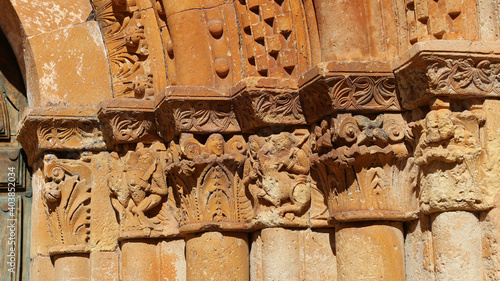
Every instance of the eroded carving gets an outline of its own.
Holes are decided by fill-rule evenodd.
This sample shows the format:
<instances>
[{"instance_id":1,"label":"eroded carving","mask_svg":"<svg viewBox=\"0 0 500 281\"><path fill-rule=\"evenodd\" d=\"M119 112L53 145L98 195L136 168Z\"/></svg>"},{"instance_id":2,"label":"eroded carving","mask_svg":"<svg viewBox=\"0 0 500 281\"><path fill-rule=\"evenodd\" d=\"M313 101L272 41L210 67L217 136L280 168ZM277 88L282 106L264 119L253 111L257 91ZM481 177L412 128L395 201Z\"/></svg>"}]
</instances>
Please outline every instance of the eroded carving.
<instances>
[{"instance_id":1,"label":"eroded carving","mask_svg":"<svg viewBox=\"0 0 500 281\"><path fill-rule=\"evenodd\" d=\"M271 135L266 137L253 135L249 139L249 147L248 158L245 163L243 179L242 183L250 192L254 200L255 213L254 218L256 224L266 226L286 225L293 226L308 226L307 212L311 202L311 180L309 175L310 167L307 151L307 145L309 134L307 130L298 129L292 133L286 132Z\"/></svg>"},{"instance_id":2,"label":"eroded carving","mask_svg":"<svg viewBox=\"0 0 500 281\"><path fill-rule=\"evenodd\" d=\"M108 185L111 191L111 202L117 213L117 217L120 224L120 235L122 238L139 237L166 237L170 235L174 235L178 233L177 222L175 218L175 211L171 205L167 202L169 199L169 190L167 184L165 172L165 156L166 150L163 144L155 143L149 147L145 147L143 143L139 143L134 151L130 151L121 157L116 153L112 154L115 169L110 175L108 179Z\"/></svg>"},{"instance_id":3,"label":"eroded carving","mask_svg":"<svg viewBox=\"0 0 500 281\"><path fill-rule=\"evenodd\" d=\"M481 108L481 103L478 104L474 101L462 102L468 109L458 112L451 112L448 99L436 99L433 103L431 110L421 122L422 132L415 152L416 162L420 167L421 171L420 177L421 191L420 203L422 212L431 212L451 210L474 210L488 208L488 204L485 200L483 183L484 169L481 163L485 156L481 145L484 132L483 126L486 119L485 115Z\"/></svg>"},{"instance_id":4,"label":"eroded carving","mask_svg":"<svg viewBox=\"0 0 500 281\"><path fill-rule=\"evenodd\" d=\"M144 15L143 11L139 8L135 0L114 1L112 0L93 0L92 3L96 14L96 18L102 29L105 43L108 49L109 60L111 64L115 97L124 97L147 98L154 95L153 80L153 73L150 58L150 47L145 32L143 19Z\"/></svg>"}]
</instances>

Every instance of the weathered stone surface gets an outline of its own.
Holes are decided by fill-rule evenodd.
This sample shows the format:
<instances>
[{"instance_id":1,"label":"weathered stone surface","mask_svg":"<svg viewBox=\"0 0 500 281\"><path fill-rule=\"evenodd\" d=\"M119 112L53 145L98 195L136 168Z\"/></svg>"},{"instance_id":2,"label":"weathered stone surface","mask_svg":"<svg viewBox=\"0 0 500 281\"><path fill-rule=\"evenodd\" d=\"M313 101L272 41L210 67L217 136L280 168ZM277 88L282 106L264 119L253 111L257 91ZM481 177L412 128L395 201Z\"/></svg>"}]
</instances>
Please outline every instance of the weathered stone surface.
<instances>
[{"instance_id":1,"label":"weathered stone surface","mask_svg":"<svg viewBox=\"0 0 500 281\"><path fill-rule=\"evenodd\" d=\"M103 99L112 97L109 69L102 39L98 25L94 22L88 22L38 35L30 39L38 78L40 97L40 106L78 106L95 105ZM84 94L89 88L92 89L90 94Z\"/></svg>"},{"instance_id":2,"label":"weathered stone surface","mask_svg":"<svg viewBox=\"0 0 500 281\"><path fill-rule=\"evenodd\" d=\"M89 280L96 281L119 281L119 255L114 252L92 252L90 255L91 279Z\"/></svg>"},{"instance_id":3,"label":"weathered stone surface","mask_svg":"<svg viewBox=\"0 0 500 281\"><path fill-rule=\"evenodd\" d=\"M338 269L338 280L360 280L364 279L373 280L404 280L405 276L404 265L404 243L402 223L398 222L393 222L383 223L362 222L358 223L340 223L335 227L336 234L335 238Z\"/></svg>"},{"instance_id":4,"label":"weathered stone surface","mask_svg":"<svg viewBox=\"0 0 500 281\"><path fill-rule=\"evenodd\" d=\"M432 222L432 229L435 264L436 280L483 280L481 232L479 221L476 215L470 212L460 211L455 212L446 212L435 215Z\"/></svg>"},{"instance_id":5,"label":"weathered stone surface","mask_svg":"<svg viewBox=\"0 0 500 281\"><path fill-rule=\"evenodd\" d=\"M121 280L127 281L138 280L160 280L161 263L157 253L157 245L156 241L137 240L135 241L129 241L122 243L120 261L121 263L120 268Z\"/></svg>"},{"instance_id":6,"label":"weathered stone surface","mask_svg":"<svg viewBox=\"0 0 500 281\"><path fill-rule=\"evenodd\" d=\"M161 280L166 281L182 281L186 280L186 266L185 247L186 243L184 239L179 239L175 240L169 240L160 242L158 247L160 247L161 269Z\"/></svg>"},{"instance_id":7,"label":"weathered stone surface","mask_svg":"<svg viewBox=\"0 0 500 281\"><path fill-rule=\"evenodd\" d=\"M199 234L191 234L186 237L186 251L187 273L186 280L190 281L199 280L249 280L249 252L248 235L245 233L231 232L207 232Z\"/></svg>"},{"instance_id":8,"label":"weathered stone surface","mask_svg":"<svg viewBox=\"0 0 500 281\"><path fill-rule=\"evenodd\" d=\"M76 254L68 255L58 255L54 257L54 279L52 279L56 281L75 280L90 280L91 276L90 266L90 262L88 254L80 254Z\"/></svg>"},{"instance_id":9,"label":"weathered stone surface","mask_svg":"<svg viewBox=\"0 0 500 281\"><path fill-rule=\"evenodd\" d=\"M295 230L279 228L267 228L253 234L250 258L250 280L337 280L337 269L335 253L334 229L322 230Z\"/></svg>"}]
</instances>

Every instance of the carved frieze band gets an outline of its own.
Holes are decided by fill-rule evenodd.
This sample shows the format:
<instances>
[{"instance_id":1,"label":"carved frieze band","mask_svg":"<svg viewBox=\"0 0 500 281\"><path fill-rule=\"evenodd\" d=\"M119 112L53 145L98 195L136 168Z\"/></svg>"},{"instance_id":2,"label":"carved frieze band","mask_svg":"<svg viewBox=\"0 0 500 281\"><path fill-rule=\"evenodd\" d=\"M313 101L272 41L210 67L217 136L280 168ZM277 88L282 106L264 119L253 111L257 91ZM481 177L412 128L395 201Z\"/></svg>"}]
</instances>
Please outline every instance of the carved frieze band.
<instances>
[{"instance_id":1,"label":"carved frieze band","mask_svg":"<svg viewBox=\"0 0 500 281\"><path fill-rule=\"evenodd\" d=\"M314 122L335 112L381 112L402 111L396 91L396 85L394 77L387 65L380 63L354 63L349 67L339 67L332 62L321 65L314 68L307 73L299 80L300 88L300 97L305 109L305 113L308 122Z\"/></svg>"},{"instance_id":2,"label":"carved frieze band","mask_svg":"<svg viewBox=\"0 0 500 281\"><path fill-rule=\"evenodd\" d=\"M69 109L53 110L50 112L44 108L32 108L26 113L22 122L22 126L17 137L18 141L22 144L23 148L27 153L29 165L38 157L42 151L63 151L86 150L103 150L107 148L100 127L100 122L95 116L95 111L84 109L78 111Z\"/></svg>"}]
</instances>

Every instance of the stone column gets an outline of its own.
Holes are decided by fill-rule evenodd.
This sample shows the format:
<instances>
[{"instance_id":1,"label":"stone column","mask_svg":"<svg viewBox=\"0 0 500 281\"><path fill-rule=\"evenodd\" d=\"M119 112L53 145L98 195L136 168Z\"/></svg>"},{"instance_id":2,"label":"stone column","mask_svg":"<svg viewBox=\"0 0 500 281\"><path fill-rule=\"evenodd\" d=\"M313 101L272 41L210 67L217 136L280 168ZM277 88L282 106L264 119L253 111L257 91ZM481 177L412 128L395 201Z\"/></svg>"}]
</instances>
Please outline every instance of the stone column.
<instances>
[{"instance_id":1,"label":"stone column","mask_svg":"<svg viewBox=\"0 0 500 281\"><path fill-rule=\"evenodd\" d=\"M239 232L227 232L223 233L214 231L187 235L186 243L187 281L206 280L249 280L249 255L248 234Z\"/></svg>"},{"instance_id":2,"label":"stone column","mask_svg":"<svg viewBox=\"0 0 500 281\"><path fill-rule=\"evenodd\" d=\"M330 220L336 222L335 229L338 280L405 280L404 242L402 221L413 219L418 209L411 176L414 166L408 150L414 144L408 134L409 128L402 115L385 113L373 118L358 115L338 114L335 119L323 121L316 131L325 133L317 135L316 143L318 154L313 157L314 176L320 184L326 187ZM335 140L329 140L333 135Z\"/></svg>"},{"instance_id":3,"label":"stone column","mask_svg":"<svg viewBox=\"0 0 500 281\"><path fill-rule=\"evenodd\" d=\"M430 214L432 219L431 226L436 280L482 280L483 271L481 262L482 258L481 232L478 218L474 212L488 209L488 204L485 198L481 179L482 175L481 164L484 160L484 154L480 137L484 135L483 127L485 118L480 105L473 101L451 101L447 98L435 98L431 104L431 110L422 122L424 132L420 138L415 152L416 162L421 168L421 185L420 208L424 214ZM451 110L451 106L464 108L463 112L455 112Z\"/></svg>"},{"instance_id":4,"label":"stone column","mask_svg":"<svg viewBox=\"0 0 500 281\"><path fill-rule=\"evenodd\" d=\"M336 234L338 277L338 281L347 280L405 280L404 242L402 222L381 222L352 222L338 223L336 226Z\"/></svg>"},{"instance_id":5,"label":"stone column","mask_svg":"<svg viewBox=\"0 0 500 281\"><path fill-rule=\"evenodd\" d=\"M63 281L72 280L79 281L90 280L91 273L90 268L89 254L62 254L54 256L54 281Z\"/></svg>"},{"instance_id":6,"label":"stone column","mask_svg":"<svg viewBox=\"0 0 500 281\"><path fill-rule=\"evenodd\" d=\"M483 280L482 257L481 230L478 217L474 213L465 211L451 211L435 214L432 223L432 230L436 272L436 280L462 280L475 281Z\"/></svg>"}]
</instances>

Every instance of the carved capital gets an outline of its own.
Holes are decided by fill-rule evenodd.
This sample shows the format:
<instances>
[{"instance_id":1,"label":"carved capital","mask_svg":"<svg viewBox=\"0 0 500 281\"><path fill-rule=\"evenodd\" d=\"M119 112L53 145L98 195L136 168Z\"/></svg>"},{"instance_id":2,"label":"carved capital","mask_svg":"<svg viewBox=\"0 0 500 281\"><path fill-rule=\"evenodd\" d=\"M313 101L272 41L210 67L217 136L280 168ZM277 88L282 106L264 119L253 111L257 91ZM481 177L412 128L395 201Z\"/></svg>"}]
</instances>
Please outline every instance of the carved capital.
<instances>
[{"instance_id":1,"label":"carved capital","mask_svg":"<svg viewBox=\"0 0 500 281\"><path fill-rule=\"evenodd\" d=\"M246 78L236 85L232 90L231 96L234 104L235 112L240 122L243 132L247 132L254 131L258 128L274 125L304 125L306 122L296 86L296 80L290 79L256 78Z\"/></svg>"},{"instance_id":2,"label":"carved capital","mask_svg":"<svg viewBox=\"0 0 500 281\"><path fill-rule=\"evenodd\" d=\"M90 177L90 168L87 159L73 160L59 159L54 155L48 154L44 156L43 167L44 182L41 191L41 200L44 207L51 237L52 245L49 249L51 255L76 252L83 253L90 251L89 241L90 227L91 198L90 185L86 182Z\"/></svg>"},{"instance_id":3,"label":"carved capital","mask_svg":"<svg viewBox=\"0 0 500 281\"><path fill-rule=\"evenodd\" d=\"M313 185L310 175L310 167L309 158L310 154L309 141L309 131L305 129L298 129L292 132L268 133L262 132L258 135L249 136L247 161L245 161L242 185L252 197L254 208L254 224L258 227L282 226L293 227L308 227L310 223L310 210L312 202L311 190Z\"/></svg>"},{"instance_id":4,"label":"carved capital","mask_svg":"<svg viewBox=\"0 0 500 281\"><path fill-rule=\"evenodd\" d=\"M99 129L99 121L95 116L95 110L91 109L77 109L29 108L25 113L17 139L22 145L28 157L28 163L31 165L41 152L46 151L104 150L107 146Z\"/></svg>"},{"instance_id":5,"label":"carved capital","mask_svg":"<svg viewBox=\"0 0 500 281\"><path fill-rule=\"evenodd\" d=\"M416 198L416 168L410 155L412 147L413 133L401 114L384 114L370 117L348 114L340 114L333 118L324 120L313 128L312 145L314 153L311 158L313 169L313 177L327 198L330 219L338 221L377 220L405 220L414 218L418 210Z\"/></svg>"},{"instance_id":6,"label":"carved capital","mask_svg":"<svg viewBox=\"0 0 500 281\"><path fill-rule=\"evenodd\" d=\"M121 99L111 99L102 101L98 116L103 125L103 132L105 132L105 136L112 144L146 142L151 142L157 140L154 111L154 102L147 100Z\"/></svg>"},{"instance_id":7,"label":"carved capital","mask_svg":"<svg viewBox=\"0 0 500 281\"><path fill-rule=\"evenodd\" d=\"M160 136L167 140L171 140L174 136L184 132L206 134L214 132L227 133L232 133L239 132L240 128L233 110L230 98L229 97L207 88L199 87L193 87L173 86L165 89L156 99L156 115L158 126Z\"/></svg>"},{"instance_id":8,"label":"carved capital","mask_svg":"<svg viewBox=\"0 0 500 281\"><path fill-rule=\"evenodd\" d=\"M308 122L314 122L331 114L337 112L363 112L367 113L374 112L401 111L401 109L396 91L395 80L390 67L388 63L382 62L357 62L345 63L331 62L321 64L304 74L299 81L300 87L300 96L304 106L305 112Z\"/></svg>"},{"instance_id":9,"label":"carved capital","mask_svg":"<svg viewBox=\"0 0 500 281\"><path fill-rule=\"evenodd\" d=\"M421 193L420 200L420 208L422 212L428 213L453 210L465 210L474 211L487 209L493 205L486 200L484 181L486 168L483 164L486 156L484 145L486 131L483 126L486 120L486 114L482 111L481 101L470 100L466 102L455 101L455 106L465 106L465 110L459 112L450 110L450 102L446 99L435 99L431 106L431 110L419 124L422 130L415 152L415 163L420 166L420 182Z\"/></svg>"},{"instance_id":10,"label":"carved capital","mask_svg":"<svg viewBox=\"0 0 500 281\"><path fill-rule=\"evenodd\" d=\"M181 134L179 143L171 142L168 151L168 157L169 163L166 168L168 175L169 184L173 186L174 194L181 213L180 224L180 230L185 233L209 230L251 230L251 221L253 214L252 206L245 189L241 188L241 172L244 161L247 145L242 136L236 135L227 140L220 134L210 134L204 145L190 134Z\"/></svg>"},{"instance_id":11,"label":"carved capital","mask_svg":"<svg viewBox=\"0 0 500 281\"><path fill-rule=\"evenodd\" d=\"M168 237L175 236L179 233L175 205L173 201L172 192L167 184L165 173L166 159L166 147L160 143L154 143L147 147L142 143L138 143L136 149L122 153L112 153L112 159L113 169L108 178L108 186L111 192L111 203L116 212L120 228L120 239L158 237Z\"/></svg>"}]
</instances>

